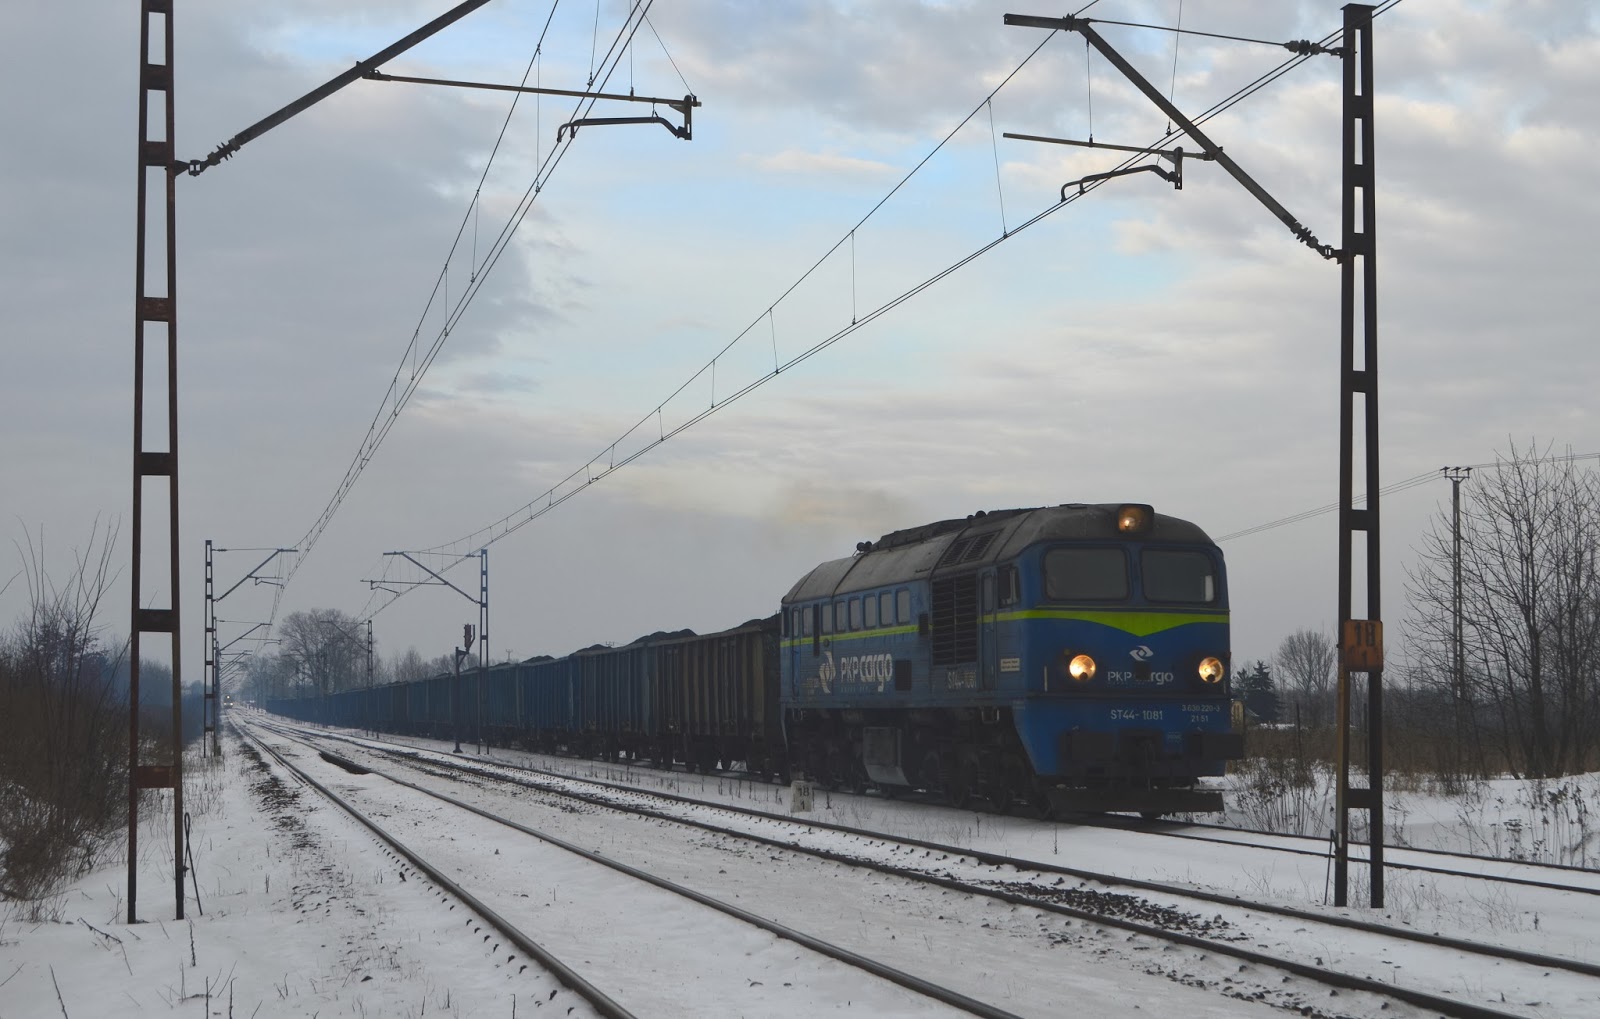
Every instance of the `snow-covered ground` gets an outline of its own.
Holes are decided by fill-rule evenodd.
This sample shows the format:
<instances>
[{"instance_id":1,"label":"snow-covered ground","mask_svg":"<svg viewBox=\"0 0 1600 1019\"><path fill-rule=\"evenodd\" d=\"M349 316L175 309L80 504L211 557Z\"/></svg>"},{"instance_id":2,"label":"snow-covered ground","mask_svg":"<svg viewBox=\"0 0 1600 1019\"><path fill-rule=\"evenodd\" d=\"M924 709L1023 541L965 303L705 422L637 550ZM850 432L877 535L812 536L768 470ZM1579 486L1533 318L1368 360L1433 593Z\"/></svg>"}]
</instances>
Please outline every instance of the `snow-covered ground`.
<instances>
[{"instance_id":1,"label":"snow-covered ground","mask_svg":"<svg viewBox=\"0 0 1600 1019\"><path fill-rule=\"evenodd\" d=\"M189 886L188 921L173 922L170 819L153 803L141 844L140 925L126 926L124 862L86 877L38 907L7 906L0 928L0 1018L195 1014L227 1016L591 1015L590 1009L529 959L499 947L353 821L280 779L232 740L221 767L191 767L187 792L202 916ZM473 780L439 779L434 784L527 823L1024 1015L1263 1014L1308 1008L1326 1015L1411 1015L1415 1011L1269 974L1241 973L1239 964L1045 914L749 844ZM721 917L713 921L616 879L593 876L515 833L468 825L447 807L410 808L398 789L375 777L347 775L300 751L342 793L388 816L400 833L463 874L463 882L528 904L516 921L578 970L646 975L629 1007L644 1015L939 1015L939 1005ZM1132 877L1182 882L1310 908L1322 901L1324 863L1104 829L998 817L867 797L822 794L811 817ZM1391 922L1581 959L1600 957L1600 899L1393 871L1389 875ZM1482 851L1523 806L1542 802L1522 786L1499 782L1471 801L1398 791L1390 806L1407 843ZM1600 1014L1600 983L1557 973L1542 993L1490 965L1451 988L1488 1007L1524 1015ZM536 764L716 801L787 811L786 789L732 779L540 757ZM1324 930L1300 936L1262 927L1249 933L1268 952L1309 937L1328 968L1351 969L1353 946ZM1426 985L1430 963L1395 953L1366 972L1411 985ZM1580 825L1549 821L1542 842L1589 845ZM494 752L500 762L525 763L528 755ZM1275 992L1252 1001L1253 991L1271 982Z\"/></svg>"},{"instance_id":2,"label":"snow-covered ground","mask_svg":"<svg viewBox=\"0 0 1600 1019\"><path fill-rule=\"evenodd\" d=\"M0 905L0 1017L86 1019L175 1015L236 1017L319 1016L403 1017L535 1015L537 1003L560 1007L554 1014L592 1015L583 1001L519 957L511 964L476 937L464 937L460 911L441 908L437 894L418 881L399 881L399 870L368 832L282 782L231 738L220 763L193 757L186 763L185 804L192 817L193 884L186 882L186 920L175 921L170 806L153 793L141 814L138 902L142 924L126 925L126 856L72 883L45 903Z\"/></svg>"}]
</instances>

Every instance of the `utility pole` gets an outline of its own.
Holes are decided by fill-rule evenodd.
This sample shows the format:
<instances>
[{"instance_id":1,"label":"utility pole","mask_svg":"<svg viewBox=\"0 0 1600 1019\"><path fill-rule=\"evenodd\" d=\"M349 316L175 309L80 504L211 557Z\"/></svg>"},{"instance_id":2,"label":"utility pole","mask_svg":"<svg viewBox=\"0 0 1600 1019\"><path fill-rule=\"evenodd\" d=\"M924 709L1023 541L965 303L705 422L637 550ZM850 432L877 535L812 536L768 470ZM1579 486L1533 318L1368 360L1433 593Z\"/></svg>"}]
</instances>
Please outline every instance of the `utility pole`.
<instances>
[{"instance_id":1,"label":"utility pole","mask_svg":"<svg viewBox=\"0 0 1600 1019\"><path fill-rule=\"evenodd\" d=\"M175 918L184 919L184 883L180 624L177 347L175 179L181 168L174 158L174 70L172 0L142 0L139 63L136 236L135 243L135 306L130 594L128 800L128 923L137 923L138 826L141 789L172 789ZM169 764L140 764L142 634L169 634L171 661L171 740ZM154 596L144 588L144 493L146 481L166 485L166 555L169 572L168 608L145 607ZM165 346L165 358L152 359L151 365L164 365L164 379L158 379L157 392L165 391L165 451L146 449L144 400L147 338ZM165 265L165 283L152 295L146 273L147 250ZM152 182L159 199L155 243L148 236L147 204ZM152 134L152 111L163 129Z\"/></svg>"},{"instance_id":2,"label":"utility pole","mask_svg":"<svg viewBox=\"0 0 1600 1019\"><path fill-rule=\"evenodd\" d=\"M452 718L454 734L454 753L462 753L460 735L460 669L463 658L470 656L474 633L474 624L468 623L463 626L463 646L454 649L454 667L455 676L453 685L452 708Z\"/></svg>"},{"instance_id":3,"label":"utility pole","mask_svg":"<svg viewBox=\"0 0 1600 1019\"><path fill-rule=\"evenodd\" d=\"M1298 55L1326 54L1338 57L1343 64L1342 183L1342 239L1339 249L1324 244L1096 32L1090 18L1005 14L1007 25L1076 32L1199 146L1200 152L1104 145L1100 143L1013 135L1039 141L1114 149L1171 161L1171 172L1157 164L1130 165L1075 181L1079 188L1149 169L1181 190L1183 157L1207 159L1218 164L1310 249L1339 263L1341 280L1338 589L1340 632L1335 859L1336 905L1347 905L1349 811L1367 810L1370 836L1371 906L1383 906L1382 684L1383 652L1380 590L1378 392L1373 121L1372 5L1346 4L1342 45L1334 49L1304 39L1280 44ZM1364 789L1349 785L1350 720L1349 701L1353 673L1367 678L1368 782ZM1364 536L1366 598L1365 619L1352 613L1354 537L1358 531ZM1353 404L1358 396L1363 400L1361 423L1366 508L1354 509L1356 426ZM1355 351L1358 334L1362 342L1359 367ZM1355 267L1363 268L1358 288Z\"/></svg>"},{"instance_id":4,"label":"utility pole","mask_svg":"<svg viewBox=\"0 0 1600 1019\"><path fill-rule=\"evenodd\" d=\"M1341 638L1336 765L1335 905L1347 906L1350 811L1366 810L1368 821L1370 906L1384 906L1383 710L1382 677L1384 660L1380 569L1378 359L1373 80L1371 6L1353 4L1343 7L1343 133L1341 299L1339 580L1338 606ZM1353 673L1366 675L1368 776L1365 788L1350 786L1350 699ZM1356 617L1352 607L1355 533L1364 534L1366 603L1365 618ZM1355 458L1355 400L1362 401L1363 465L1367 506L1361 510L1354 509ZM1360 366L1356 367L1357 335L1362 339ZM1361 265L1358 308L1356 264Z\"/></svg>"},{"instance_id":5,"label":"utility pole","mask_svg":"<svg viewBox=\"0 0 1600 1019\"><path fill-rule=\"evenodd\" d=\"M482 756L486 742L483 730L483 701L489 650L488 617L488 588L487 555L486 549L480 549L480 611L478 653L478 670L476 687L477 697L477 718L478 752Z\"/></svg>"},{"instance_id":6,"label":"utility pole","mask_svg":"<svg viewBox=\"0 0 1600 1019\"><path fill-rule=\"evenodd\" d=\"M216 615L216 605L237 590L247 581L281 587L281 581L259 574L264 568L281 554L294 553L297 549L242 549L214 548L212 539L206 539L205 544L204 606L205 635L204 656L204 705L206 709L205 732L211 734L212 756L220 756L220 686L221 652L256 629L264 628L267 624L257 624L245 634L224 646L219 646L219 620ZM214 554L234 551L269 552L267 556L236 583L220 595L214 595Z\"/></svg>"},{"instance_id":7,"label":"utility pole","mask_svg":"<svg viewBox=\"0 0 1600 1019\"><path fill-rule=\"evenodd\" d=\"M1465 677L1462 566L1462 541L1460 521L1460 486L1471 474L1471 467L1446 467L1441 469L1443 476L1452 483L1452 580L1452 696L1454 711L1456 752L1465 756L1468 740L1468 700ZM1461 770L1465 770L1464 759Z\"/></svg>"},{"instance_id":8,"label":"utility pole","mask_svg":"<svg viewBox=\"0 0 1600 1019\"><path fill-rule=\"evenodd\" d=\"M369 714L369 731L376 736L376 706L373 699L374 681L374 655L373 622L370 617L365 621L366 637L366 668L367 706Z\"/></svg>"}]
</instances>

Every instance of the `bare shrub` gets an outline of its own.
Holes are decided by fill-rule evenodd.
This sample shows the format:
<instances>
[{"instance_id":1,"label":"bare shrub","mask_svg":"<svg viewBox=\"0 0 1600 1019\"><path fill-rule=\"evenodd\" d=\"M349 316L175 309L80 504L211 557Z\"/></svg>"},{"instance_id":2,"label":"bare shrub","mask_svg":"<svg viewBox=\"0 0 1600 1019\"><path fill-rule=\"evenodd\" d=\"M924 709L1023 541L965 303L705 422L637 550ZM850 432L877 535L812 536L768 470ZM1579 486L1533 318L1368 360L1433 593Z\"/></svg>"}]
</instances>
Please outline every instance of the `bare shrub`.
<instances>
[{"instance_id":1,"label":"bare shrub","mask_svg":"<svg viewBox=\"0 0 1600 1019\"><path fill-rule=\"evenodd\" d=\"M1319 833L1328 818L1325 791L1328 785L1326 762L1319 760L1303 730L1287 727L1253 730L1250 739L1251 756L1240 762L1237 768L1231 808L1247 826L1266 831L1294 834Z\"/></svg>"},{"instance_id":2,"label":"bare shrub","mask_svg":"<svg viewBox=\"0 0 1600 1019\"><path fill-rule=\"evenodd\" d=\"M127 708L116 681L123 650L108 645L96 623L101 601L114 578L112 563L115 529L101 532L98 523L84 552L75 550L71 573L59 587L46 572L43 540L29 537L22 555L31 608L10 633L0 636L0 800L0 895L13 899L41 901L67 877L92 867L126 818Z\"/></svg>"}]
</instances>

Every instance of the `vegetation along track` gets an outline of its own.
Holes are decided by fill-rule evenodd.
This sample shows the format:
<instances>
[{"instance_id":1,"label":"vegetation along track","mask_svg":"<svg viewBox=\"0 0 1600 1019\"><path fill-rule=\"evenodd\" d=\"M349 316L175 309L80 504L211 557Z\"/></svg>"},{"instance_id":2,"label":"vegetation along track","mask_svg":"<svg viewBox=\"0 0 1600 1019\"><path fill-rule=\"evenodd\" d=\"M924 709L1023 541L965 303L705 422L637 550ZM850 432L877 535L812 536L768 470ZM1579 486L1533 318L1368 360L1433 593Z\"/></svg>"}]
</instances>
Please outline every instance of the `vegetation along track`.
<instances>
[{"instance_id":1,"label":"vegetation along track","mask_svg":"<svg viewBox=\"0 0 1600 1019\"><path fill-rule=\"evenodd\" d=\"M906 972L649 873L589 851L570 842L503 817L469 803L319 749L298 734L272 727L262 726L277 735L306 745L334 764L357 775L369 773L540 840L565 851L739 920L796 944L964 1012L990 1019L1020 1019L1014 1014ZM571 985L607 1016L631 1015L542 948L428 864L360 812L357 808L307 775L270 746L252 735L258 745L286 768L373 831L435 881L468 904L517 945L569 981L580 981Z\"/></svg>"},{"instance_id":2,"label":"vegetation along track","mask_svg":"<svg viewBox=\"0 0 1600 1019\"><path fill-rule=\"evenodd\" d=\"M1441 1014L1474 1017L1503 1016L1508 1014L1465 1002L1246 949L1225 939L1244 937L1225 922L1212 921L1133 896L1060 886L1061 877L1153 892L1389 938L1478 957L1484 956L1590 976L1600 976L1600 965L1457 939L1167 884L1109 875L1072 867L1007 856L732 805L716 803L594 779L584 779L495 763L499 767L551 777L552 782L510 775L445 754L387 745L335 733L298 730L302 735L348 743L416 767L446 767L465 775L516 785L618 811L640 814L726 836L881 872L1152 937L1288 972L1327 985L1398 999ZM917 868L728 827L639 804L621 802L606 793L618 793L827 832L938 854L941 860L962 861L1058 877L1054 885L1035 880L975 883ZM572 789L568 783L596 786L605 792L588 793Z\"/></svg>"},{"instance_id":3,"label":"vegetation along track","mask_svg":"<svg viewBox=\"0 0 1600 1019\"><path fill-rule=\"evenodd\" d=\"M1595 870L1574 865L1515 860L1435 849L1385 844L1385 869L1402 870L1588 895L1600 896L1600 877ZM1237 846L1327 859L1326 839L1317 836L1233 828L1208 823L1137 819L1129 817L1073 817L1073 823L1216 844ZM1419 854L1464 861L1481 869L1473 870L1406 862L1394 859L1395 854ZM1523 869L1557 875L1563 872L1585 875L1589 878L1564 881L1491 873L1494 868ZM1318 844L1322 849L1252 841L1253 837L1281 843L1298 841ZM1352 863L1365 863L1365 858L1352 857ZM1367 844L1351 842L1353 847L1360 848ZM1221 834L1201 834L1212 830Z\"/></svg>"}]
</instances>

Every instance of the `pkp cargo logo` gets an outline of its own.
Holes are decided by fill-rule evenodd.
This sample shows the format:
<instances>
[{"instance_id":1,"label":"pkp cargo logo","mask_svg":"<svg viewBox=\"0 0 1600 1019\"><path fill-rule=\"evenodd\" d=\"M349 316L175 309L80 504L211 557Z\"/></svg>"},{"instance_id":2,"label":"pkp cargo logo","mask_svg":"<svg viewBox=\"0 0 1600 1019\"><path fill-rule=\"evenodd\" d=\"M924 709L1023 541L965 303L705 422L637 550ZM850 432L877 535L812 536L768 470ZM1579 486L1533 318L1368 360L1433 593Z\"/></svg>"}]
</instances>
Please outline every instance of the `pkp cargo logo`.
<instances>
[{"instance_id":1,"label":"pkp cargo logo","mask_svg":"<svg viewBox=\"0 0 1600 1019\"><path fill-rule=\"evenodd\" d=\"M1144 645L1140 645L1129 652L1131 657L1136 661L1141 662L1147 661L1152 657L1154 653L1152 649Z\"/></svg>"},{"instance_id":2,"label":"pkp cargo logo","mask_svg":"<svg viewBox=\"0 0 1600 1019\"><path fill-rule=\"evenodd\" d=\"M824 693L831 693L832 685L837 673L831 649L824 652L824 659L819 668L819 682Z\"/></svg>"}]
</instances>

